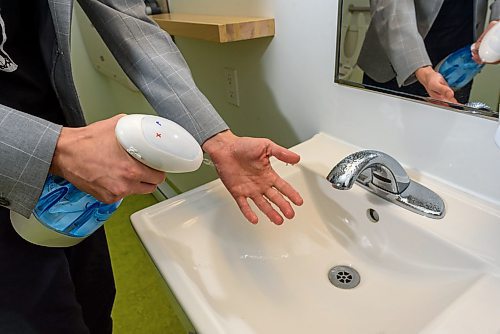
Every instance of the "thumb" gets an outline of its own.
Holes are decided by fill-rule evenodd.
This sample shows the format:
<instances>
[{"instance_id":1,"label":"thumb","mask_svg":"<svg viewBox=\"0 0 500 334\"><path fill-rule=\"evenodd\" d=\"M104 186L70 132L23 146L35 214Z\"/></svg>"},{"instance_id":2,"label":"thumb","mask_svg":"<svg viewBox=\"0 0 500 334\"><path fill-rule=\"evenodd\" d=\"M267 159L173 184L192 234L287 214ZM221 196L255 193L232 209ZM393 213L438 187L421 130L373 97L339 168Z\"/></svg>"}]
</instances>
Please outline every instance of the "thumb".
<instances>
[{"instance_id":1,"label":"thumb","mask_svg":"<svg viewBox=\"0 0 500 334\"><path fill-rule=\"evenodd\" d=\"M442 90L443 95L447 102L457 103L457 101L454 96L454 91L447 85L445 86L443 86L443 92Z\"/></svg>"},{"instance_id":2,"label":"thumb","mask_svg":"<svg viewBox=\"0 0 500 334\"><path fill-rule=\"evenodd\" d=\"M295 164L299 162L301 157L297 154L279 145L278 145L271 141L270 144L270 151L271 155L282 161L286 163Z\"/></svg>"},{"instance_id":3,"label":"thumb","mask_svg":"<svg viewBox=\"0 0 500 334\"><path fill-rule=\"evenodd\" d=\"M439 90L438 92L446 101L455 103L457 102L455 98L454 97L454 91L452 90L447 82L442 75L438 73L439 75Z\"/></svg>"},{"instance_id":4,"label":"thumb","mask_svg":"<svg viewBox=\"0 0 500 334\"><path fill-rule=\"evenodd\" d=\"M111 121L112 119L115 124L119 121L118 120L125 116L127 116L127 114L121 113L119 114L118 114L110 118Z\"/></svg>"}]
</instances>

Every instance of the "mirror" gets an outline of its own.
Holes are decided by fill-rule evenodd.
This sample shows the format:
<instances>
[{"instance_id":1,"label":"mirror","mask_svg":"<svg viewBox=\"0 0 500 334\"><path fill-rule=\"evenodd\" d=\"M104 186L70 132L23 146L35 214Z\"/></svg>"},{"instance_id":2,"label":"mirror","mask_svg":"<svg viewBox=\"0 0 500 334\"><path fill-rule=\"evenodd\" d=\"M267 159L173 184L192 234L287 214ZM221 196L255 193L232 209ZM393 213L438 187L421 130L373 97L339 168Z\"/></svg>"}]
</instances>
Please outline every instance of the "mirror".
<instances>
[{"instance_id":1,"label":"mirror","mask_svg":"<svg viewBox=\"0 0 500 334\"><path fill-rule=\"evenodd\" d=\"M422 83L426 79L435 78L436 66L449 54L463 47L470 49L471 45L489 24L491 7L495 6L494 12L500 11L500 0L439 0L435 1L423 0L404 1L394 0L377 1L373 0L339 0L339 9L335 82L441 106L450 109L495 120L498 116L500 100L500 64L485 64L477 75L465 87L452 90L452 99L436 96L431 97ZM424 64L432 65L423 71L419 71L418 80L415 70ZM369 7L378 5L377 12ZM403 5L416 7L402 9ZM428 77L424 71L432 70ZM445 80L441 85L449 86ZM386 56L391 53L395 56ZM478 13L475 18L473 13Z\"/></svg>"}]
</instances>

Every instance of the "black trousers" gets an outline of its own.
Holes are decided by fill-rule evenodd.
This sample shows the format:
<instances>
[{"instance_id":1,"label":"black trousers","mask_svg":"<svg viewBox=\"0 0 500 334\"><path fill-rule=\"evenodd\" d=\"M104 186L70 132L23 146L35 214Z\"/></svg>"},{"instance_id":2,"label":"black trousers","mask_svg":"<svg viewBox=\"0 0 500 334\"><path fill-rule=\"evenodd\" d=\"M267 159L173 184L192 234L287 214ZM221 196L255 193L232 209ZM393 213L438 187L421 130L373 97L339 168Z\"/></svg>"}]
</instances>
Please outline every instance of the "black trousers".
<instances>
[{"instance_id":1,"label":"black trousers","mask_svg":"<svg viewBox=\"0 0 500 334\"><path fill-rule=\"evenodd\" d=\"M114 282L104 228L100 229L79 244L66 248L50 248L33 245L18 236L11 226L8 209L0 208L0 333L18 334L49 334L112 333L111 312L115 294Z\"/></svg>"}]
</instances>

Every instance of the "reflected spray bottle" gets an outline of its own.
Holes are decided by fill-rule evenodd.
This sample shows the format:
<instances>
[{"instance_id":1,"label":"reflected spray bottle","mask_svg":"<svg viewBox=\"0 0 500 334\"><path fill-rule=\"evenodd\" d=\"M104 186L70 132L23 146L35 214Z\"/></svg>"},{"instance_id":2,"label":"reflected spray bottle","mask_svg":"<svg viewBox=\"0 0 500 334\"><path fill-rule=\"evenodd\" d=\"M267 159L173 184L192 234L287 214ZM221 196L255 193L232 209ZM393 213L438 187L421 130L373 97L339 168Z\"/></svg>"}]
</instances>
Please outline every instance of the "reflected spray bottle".
<instances>
[{"instance_id":1,"label":"reflected spray bottle","mask_svg":"<svg viewBox=\"0 0 500 334\"><path fill-rule=\"evenodd\" d=\"M89 194L81 191L63 178L49 174L43 187L41 195L30 218L26 218L11 210L11 222L17 233L26 240L35 244L50 247L65 247L77 244L101 227L118 207L122 201L110 204L102 203ZM154 169L171 173L177 173L194 171L200 167L203 157L201 148L195 139L184 128L173 122L157 116L136 114L124 116L118 122L115 129L115 134L119 143L130 155L142 163Z\"/></svg>"},{"instance_id":2,"label":"reflected spray bottle","mask_svg":"<svg viewBox=\"0 0 500 334\"><path fill-rule=\"evenodd\" d=\"M472 53L471 51L472 45L468 45L450 54L446 57L436 66L436 70L444 77L450 88L456 91L465 86L481 71L485 64L477 64L472 57Z\"/></svg>"},{"instance_id":3,"label":"reflected spray bottle","mask_svg":"<svg viewBox=\"0 0 500 334\"><path fill-rule=\"evenodd\" d=\"M471 52L471 45L462 48L452 53L446 57L436 66L436 70L441 74L453 90L458 90L466 85L479 73L486 63L494 63L500 61L500 24L497 23L484 35L479 47L478 54L483 63L479 64L473 60Z\"/></svg>"}]
</instances>

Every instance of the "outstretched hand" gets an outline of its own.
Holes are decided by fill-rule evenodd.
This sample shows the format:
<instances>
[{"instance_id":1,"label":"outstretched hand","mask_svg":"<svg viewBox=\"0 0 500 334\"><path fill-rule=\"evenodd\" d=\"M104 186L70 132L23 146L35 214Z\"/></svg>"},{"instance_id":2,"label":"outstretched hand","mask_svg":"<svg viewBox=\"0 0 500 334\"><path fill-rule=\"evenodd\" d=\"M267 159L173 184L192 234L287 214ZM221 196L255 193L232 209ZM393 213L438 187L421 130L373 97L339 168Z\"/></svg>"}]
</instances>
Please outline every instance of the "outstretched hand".
<instances>
[{"instance_id":1,"label":"outstretched hand","mask_svg":"<svg viewBox=\"0 0 500 334\"><path fill-rule=\"evenodd\" d=\"M449 86L444 77L429 66L428 66L417 69L415 73L418 80L424 87L431 98L441 101L449 102L454 103L458 103L454 96L454 92Z\"/></svg>"},{"instance_id":2,"label":"outstretched hand","mask_svg":"<svg viewBox=\"0 0 500 334\"><path fill-rule=\"evenodd\" d=\"M286 163L294 164L299 162L300 156L274 143L270 139L259 138L239 137L234 135L229 130L218 134L205 142L202 147L210 156L223 183L235 200L246 219L255 225L258 221L258 217L248 203L248 199L252 200L259 209L274 223L280 225L284 220L283 216L289 219L293 218L295 213L289 201L296 205L301 205L303 200L297 191L272 169L269 158L273 156ZM281 214L271 205L273 204L279 208Z\"/></svg>"}]
</instances>

